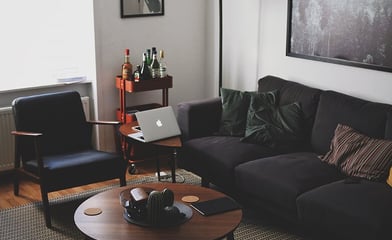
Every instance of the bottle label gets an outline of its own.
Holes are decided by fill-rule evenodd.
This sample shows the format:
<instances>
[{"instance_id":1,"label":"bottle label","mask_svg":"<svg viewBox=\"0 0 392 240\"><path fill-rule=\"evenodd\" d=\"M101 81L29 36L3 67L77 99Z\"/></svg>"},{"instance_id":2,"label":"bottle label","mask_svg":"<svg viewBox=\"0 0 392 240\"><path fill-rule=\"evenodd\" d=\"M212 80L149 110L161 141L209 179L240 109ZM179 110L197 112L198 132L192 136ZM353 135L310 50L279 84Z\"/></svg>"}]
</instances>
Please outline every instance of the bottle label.
<instances>
[{"instance_id":1,"label":"bottle label","mask_svg":"<svg viewBox=\"0 0 392 240\"><path fill-rule=\"evenodd\" d=\"M130 80L130 73L128 68L124 68L122 71L122 78L126 80Z\"/></svg>"},{"instance_id":2,"label":"bottle label","mask_svg":"<svg viewBox=\"0 0 392 240\"><path fill-rule=\"evenodd\" d=\"M156 78L159 77L160 74L159 69L153 68L152 67L151 72L152 78Z\"/></svg>"},{"instance_id":3,"label":"bottle label","mask_svg":"<svg viewBox=\"0 0 392 240\"><path fill-rule=\"evenodd\" d=\"M162 79L163 78L167 76L166 70L166 67L160 67L159 71L159 75Z\"/></svg>"}]
</instances>

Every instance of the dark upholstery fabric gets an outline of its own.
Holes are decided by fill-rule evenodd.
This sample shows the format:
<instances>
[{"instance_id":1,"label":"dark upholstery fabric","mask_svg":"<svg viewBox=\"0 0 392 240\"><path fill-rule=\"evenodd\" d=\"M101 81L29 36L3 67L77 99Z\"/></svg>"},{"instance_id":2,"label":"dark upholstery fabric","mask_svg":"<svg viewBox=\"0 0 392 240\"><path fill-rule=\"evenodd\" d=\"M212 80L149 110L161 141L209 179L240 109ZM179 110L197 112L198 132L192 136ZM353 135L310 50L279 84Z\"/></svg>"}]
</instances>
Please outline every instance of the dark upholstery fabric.
<instances>
[{"instance_id":1,"label":"dark upholstery fabric","mask_svg":"<svg viewBox=\"0 0 392 240\"><path fill-rule=\"evenodd\" d=\"M392 109L392 106L384 104L371 102L333 91L326 91L321 94L318 108L313 128L311 141L313 149L319 154L324 154L329 150L330 144L336 128L339 123L350 126L355 129L368 136L374 138L384 138L387 115L388 110Z\"/></svg>"},{"instance_id":2,"label":"dark upholstery fabric","mask_svg":"<svg viewBox=\"0 0 392 240\"><path fill-rule=\"evenodd\" d=\"M286 209L291 214L296 215L296 198L303 193L317 187L344 178L337 169L325 163L321 162L316 154L307 152L300 152L275 156L256 160L241 164L235 168L236 187L244 192L279 208Z\"/></svg>"},{"instance_id":3,"label":"dark upholstery fabric","mask_svg":"<svg viewBox=\"0 0 392 240\"><path fill-rule=\"evenodd\" d=\"M320 89L312 88L299 83L294 82L285 80L281 78L273 76L266 76L258 80L258 91L262 92L274 90L279 90L280 99L279 106L290 104L296 102L300 103L301 108L303 112L304 120L304 134L306 137L306 143L310 142L310 136L316 112L321 91Z\"/></svg>"},{"instance_id":4,"label":"dark upholstery fabric","mask_svg":"<svg viewBox=\"0 0 392 240\"><path fill-rule=\"evenodd\" d=\"M184 141L193 138L201 137L210 135L218 131L221 117L222 107L221 98L213 98L210 99L194 101L179 103L177 107L177 120L182 134L182 138Z\"/></svg>"},{"instance_id":5,"label":"dark upholstery fabric","mask_svg":"<svg viewBox=\"0 0 392 240\"><path fill-rule=\"evenodd\" d=\"M392 140L392 112L390 112L392 111L388 112L387 116L387 120L385 132L385 139Z\"/></svg>"},{"instance_id":6,"label":"dark upholstery fabric","mask_svg":"<svg viewBox=\"0 0 392 240\"><path fill-rule=\"evenodd\" d=\"M45 172L45 177L52 180L47 184L48 188L48 192L80 185L81 181L85 184L106 180L120 176L121 172L119 169L124 169L122 165L123 161L119 160L119 155L115 153L111 153L92 150L86 150L84 151L61 155L55 155L43 157ZM34 173L38 174L38 170L37 161L32 160L25 163L25 168ZM71 172L73 176L69 176Z\"/></svg>"},{"instance_id":7,"label":"dark upholstery fabric","mask_svg":"<svg viewBox=\"0 0 392 240\"><path fill-rule=\"evenodd\" d=\"M298 210L300 219L309 229L316 232L322 230L321 233L329 232L333 235L325 239L381 239L391 239L392 233L392 223L391 219L392 213L392 188L387 185L388 184L362 180L358 183L349 184L344 181L339 181L322 186L299 196L297 200Z\"/></svg>"},{"instance_id":8,"label":"dark upholstery fabric","mask_svg":"<svg viewBox=\"0 0 392 240\"><path fill-rule=\"evenodd\" d=\"M94 182L118 178L122 179L125 183L125 162L120 153L111 153L98 151L92 148L92 126L86 121L80 95L75 91L65 91L18 98L13 101L13 108L15 119L16 130L23 132L33 132L42 133L38 140L44 167L43 178L45 182L45 187L48 192L60 189L88 184ZM27 138L18 136L17 144L22 157L23 167L31 173L39 174L37 159L32 142L31 137Z\"/></svg>"},{"instance_id":9,"label":"dark upholstery fabric","mask_svg":"<svg viewBox=\"0 0 392 240\"><path fill-rule=\"evenodd\" d=\"M43 133L42 137L40 137L41 149L43 155L57 154L91 148L91 128L86 121L79 93L77 92L62 92L64 93L36 95L29 97L18 98L13 102L16 119L15 120L16 129L22 131ZM32 144L21 141L22 149L31 153ZM48 101L48 96L50 96L50 101Z\"/></svg>"},{"instance_id":10,"label":"dark upholstery fabric","mask_svg":"<svg viewBox=\"0 0 392 240\"><path fill-rule=\"evenodd\" d=\"M237 90L221 88L222 113L218 135L237 136L244 136L245 132L246 122L249 105L249 96L244 92Z\"/></svg>"},{"instance_id":11,"label":"dark upholstery fabric","mask_svg":"<svg viewBox=\"0 0 392 240\"><path fill-rule=\"evenodd\" d=\"M225 186L232 187L234 182L234 167L241 163L255 159L276 154L272 149L255 144L245 143L240 142L240 137L220 136L208 136L187 141L183 143L183 146L180 150L178 161L178 166L184 168L193 172L200 176L204 177L216 185L223 187Z\"/></svg>"},{"instance_id":12,"label":"dark upholstery fabric","mask_svg":"<svg viewBox=\"0 0 392 240\"><path fill-rule=\"evenodd\" d=\"M300 107L298 103L294 103L287 105L277 107L273 106L267 108L254 103L252 98L248 116L245 137L240 141L266 145L270 147L275 147L280 145L301 142L303 141L303 115Z\"/></svg>"}]
</instances>

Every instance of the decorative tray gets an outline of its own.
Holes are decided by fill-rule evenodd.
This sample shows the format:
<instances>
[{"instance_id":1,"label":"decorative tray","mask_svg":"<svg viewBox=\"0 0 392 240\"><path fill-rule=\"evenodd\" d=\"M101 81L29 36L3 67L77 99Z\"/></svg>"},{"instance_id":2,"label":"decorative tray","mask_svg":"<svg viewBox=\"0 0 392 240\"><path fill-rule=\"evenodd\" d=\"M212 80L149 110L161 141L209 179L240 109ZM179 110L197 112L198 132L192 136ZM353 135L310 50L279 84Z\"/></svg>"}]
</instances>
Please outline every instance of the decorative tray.
<instances>
[{"instance_id":1,"label":"decorative tray","mask_svg":"<svg viewBox=\"0 0 392 240\"><path fill-rule=\"evenodd\" d=\"M184 217L175 219L174 221L162 221L159 223L154 225L149 223L148 223L146 219L135 219L131 217L128 213L126 209L125 209L123 214L124 218L124 219L130 223L145 227L169 227L179 225L184 223L190 219L192 217L193 213L192 209L188 206L180 202L176 201L174 201L173 206L177 207L180 211L180 212L184 214Z\"/></svg>"}]
</instances>

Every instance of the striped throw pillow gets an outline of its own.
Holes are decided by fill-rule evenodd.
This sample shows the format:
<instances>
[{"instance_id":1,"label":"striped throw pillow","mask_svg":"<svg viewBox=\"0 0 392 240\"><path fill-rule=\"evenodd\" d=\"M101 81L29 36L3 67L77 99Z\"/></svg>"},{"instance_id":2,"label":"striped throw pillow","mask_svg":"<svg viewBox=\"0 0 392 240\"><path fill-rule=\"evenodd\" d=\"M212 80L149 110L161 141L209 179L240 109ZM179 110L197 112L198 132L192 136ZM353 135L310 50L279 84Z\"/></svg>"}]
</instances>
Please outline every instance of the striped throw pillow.
<instances>
[{"instance_id":1,"label":"striped throw pillow","mask_svg":"<svg viewBox=\"0 0 392 240\"><path fill-rule=\"evenodd\" d=\"M342 172L350 176L365 178L369 180L385 180L388 174L388 171L392 163L392 141L371 138L359 133L350 127L340 124L339 123L335 130L335 134L331 142L330 151L321 160L338 167Z\"/></svg>"}]
</instances>

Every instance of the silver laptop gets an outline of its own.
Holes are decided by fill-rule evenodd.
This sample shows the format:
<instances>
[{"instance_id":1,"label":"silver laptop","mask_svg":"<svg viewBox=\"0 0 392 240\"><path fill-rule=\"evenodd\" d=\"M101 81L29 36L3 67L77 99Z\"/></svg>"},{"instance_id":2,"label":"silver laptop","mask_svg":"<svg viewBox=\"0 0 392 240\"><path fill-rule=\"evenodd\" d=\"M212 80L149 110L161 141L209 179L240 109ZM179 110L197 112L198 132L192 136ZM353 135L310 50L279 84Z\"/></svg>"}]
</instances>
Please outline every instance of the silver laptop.
<instances>
[{"instance_id":1,"label":"silver laptop","mask_svg":"<svg viewBox=\"0 0 392 240\"><path fill-rule=\"evenodd\" d=\"M140 131L127 135L136 140L143 142L150 142L167 138L177 136L181 134L174 112L171 106L167 106L169 107L164 107L148 110L137 112L135 114L140 127Z\"/></svg>"}]
</instances>

